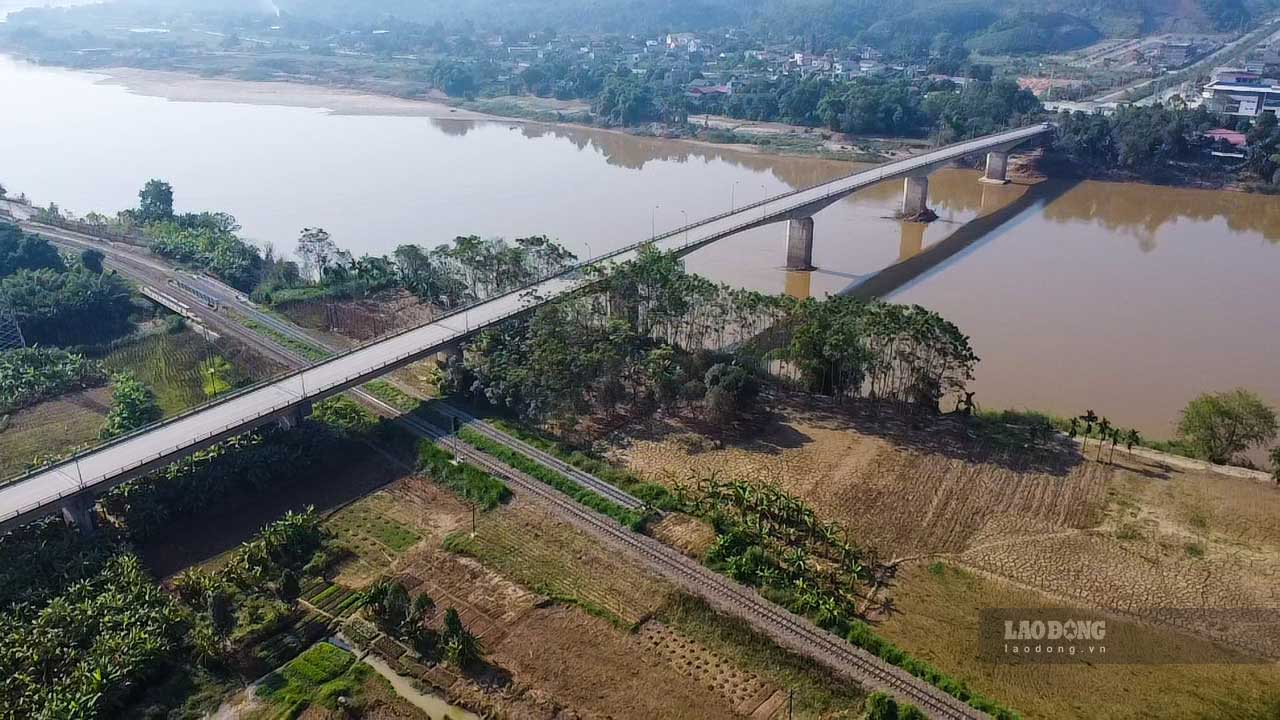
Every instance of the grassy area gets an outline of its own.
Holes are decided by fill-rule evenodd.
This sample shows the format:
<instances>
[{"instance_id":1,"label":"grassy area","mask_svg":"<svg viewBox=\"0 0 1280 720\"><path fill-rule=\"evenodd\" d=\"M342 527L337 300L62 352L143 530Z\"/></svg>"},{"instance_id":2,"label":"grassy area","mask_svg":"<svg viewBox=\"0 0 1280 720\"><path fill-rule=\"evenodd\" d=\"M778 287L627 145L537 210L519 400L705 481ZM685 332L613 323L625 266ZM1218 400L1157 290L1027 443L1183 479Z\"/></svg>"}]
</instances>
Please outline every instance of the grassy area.
<instances>
[{"instance_id":1,"label":"grassy area","mask_svg":"<svg viewBox=\"0 0 1280 720\"><path fill-rule=\"evenodd\" d=\"M528 428L500 419L487 420L490 425L539 449L579 469L619 488L631 495L660 509L669 510L676 509L674 499L668 489L662 485L644 480L634 473L617 467L604 460L588 455L579 450L571 450L534 432Z\"/></svg>"},{"instance_id":2,"label":"grassy area","mask_svg":"<svg viewBox=\"0 0 1280 720\"><path fill-rule=\"evenodd\" d=\"M755 631L743 620L720 614L700 599L683 593L675 596L660 608L654 618L723 656L732 658L743 668L767 678L780 686L794 691L794 709L797 717L857 717L863 706L864 694L860 687L835 674L815 661L790 652Z\"/></svg>"},{"instance_id":3,"label":"grassy area","mask_svg":"<svg viewBox=\"0 0 1280 720\"><path fill-rule=\"evenodd\" d=\"M592 115L586 111L561 111L551 108L540 108L513 98L491 98L470 101L458 100L452 103L463 109L504 117L526 119L542 122L568 122L592 125Z\"/></svg>"},{"instance_id":4,"label":"grassy area","mask_svg":"<svg viewBox=\"0 0 1280 720\"><path fill-rule=\"evenodd\" d=\"M248 377L227 360L216 353L216 349L199 334L189 329L176 334L164 333L152 334L112 349L102 360L111 371L128 370L153 391L165 416L170 416L199 405L248 381Z\"/></svg>"},{"instance_id":5,"label":"grassy area","mask_svg":"<svg viewBox=\"0 0 1280 720\"><path fill-rule=\"evenodd\" d=\"M311 362L317 362L330 358L333 353L297 339L242 315L232 313L232 317L241 325L258 334L301 355Z\"/></svg>"},{"instance_id":6,"label":"grassy area","mask_svg":"<svg viewBox=\"0 0 1280 720\"><path fill-rule=\"evenodd\" d=\"M648 519L648 514L631 511L583 487L561 474L519 453L468 428L463 428L459 433L460 437L470 445L516 469L529 475L565 494L582 504L614 519L623 525L637 531L642 530Z\"/></svg>"},{"instance_id":7,"label":"grassy area","mask_svg":"<svg viewBox=\"0 0 1280 720\"><path fill-rule=\"evenodd\" d=\"M402 412L408 413L413 412L422 405L422 401L409 395L385 380L374 380L364 385L362 388L378 399L394 407Z\"/></svg>"},{"instance_id":8,"label":"grassy area","mask_svg":"<svg viewBox=\"0 0 1280 720\"><path fill-rule=\"evenodd\" d=\"M510 498L510 490L504 483L478 468L463 462L455 462L454 456L431 442L423 440L419 447L419 469L425 472L435 481L449 488L467 500L486 510L493 509Z\"/></svg>"},{"instance_id":9,"label":"grassy area","mask_svg":"<svg viewBox=\"0 0 1280 720\"><path fill-rule=\"evenodd\" d=\"M97 443L110 401L110 388L98 388L49 400L6 416L0 416L0 478L8 478L22 473L35 461L64 455L74 448Z\"/></svg>"},{"instance_id":10,"label":"grassy area","mask_svg":"<svg viewBox=\"0 0 1280 720\"><path fill-rule=\"evenodd\" d=\"M335 710L339 708L338 699L342 697L348 698L350 704L359 704L363 691L363 686L370 678L373 671L364 664L355 662L355 656L327 643L318 643L279 670L268 675L257 687L257 695L268 702L273 711L270 715L277 718L296 718L313 705Z\"/></svg>"},{"instance_id":11,"label":"grassy area","mask_svg":"<svg viewBox=\"0 0 1280 720\"><path fill-rule=\"evenodd\" d=\"M973 415L979 433L999 444L1021 447L1035 428L1049 427L1062 433L1069 433L1072 419L1032 410L980 410ZM1200 459L1192 448L1177 440L1158 440L1142 437L1135 446L1195 459ZM1085 423L1078 423L1077 436L1082 439L1101 440L1101 434L1096 425L1087 436ZM1123 438L1117 444L1117 449L1123 449L1125 445ZM1089 457L1094 457L1092 450Z\"/></svg>"}]
</instances>

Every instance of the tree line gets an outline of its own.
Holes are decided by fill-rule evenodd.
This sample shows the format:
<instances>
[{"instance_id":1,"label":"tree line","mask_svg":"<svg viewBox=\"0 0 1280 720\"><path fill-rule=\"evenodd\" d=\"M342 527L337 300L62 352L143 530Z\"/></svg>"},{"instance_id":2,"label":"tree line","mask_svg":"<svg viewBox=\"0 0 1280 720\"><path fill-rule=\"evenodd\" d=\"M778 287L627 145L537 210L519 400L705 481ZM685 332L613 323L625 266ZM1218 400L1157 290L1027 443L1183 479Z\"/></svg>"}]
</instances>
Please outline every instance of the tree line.
<instances>
[{"instance_id":1,"label":"tree line","mask_svg":"<svg viewBox=\"0 0 1280 720\"><path fill-rule=\"evenodd\" d=\"M1159 181L1202 180L1231 175L1244 179L1253 179L1265 186L1280 187L1280 128L1273 113L1264 113L1257 119L1226 119L1214 115L1203 104L1195 108L1132 105L1120 107L1111 115L1062 112L1057 118L1058 130L1053 149L1057 155L1085 174L1134 177ZM1224 127L1245 133L1244 159L1212 158L1210 151L1242 152L1224 140L1211 140L1205 132Z\"/></svg>"},{"instance_id":2,"label":"tree line","mask_svg":"<svg viewBox=\"0 0 1280 720\"><path fill-rule=\"evenodd\" d=\"M15 226L0 223L0 299L13 313L29 345L58 345L69 346L96 342L117 337L128 329L132 309L130 284L113 273L103 271L99 255L86 254L75 260L66 259L46 240L24 232Z\"/></svg>"},{"instance_id":3,"label":"tree line","mask_svg":"<svg viewBox=\"0 0 1280 720\"><path fill-rule=\"evenodd\" d=\"M922 308L842 298L803 301L730 288L687 273L678 257L648 248L638 258L609 269L591 290L541 307L533 313L483 332L467 348L463 360L445 366L442 389L482 399L528 420L571 431L581 418L596 412L638 414L658 408L675 413L689 413L722 428L753 412L764 383L778 379L802 390L849 400L863 399L907 412L936 412L943 396L963 391L978 360L965 336L947 320Z\"/></svg>"}]
</instances>

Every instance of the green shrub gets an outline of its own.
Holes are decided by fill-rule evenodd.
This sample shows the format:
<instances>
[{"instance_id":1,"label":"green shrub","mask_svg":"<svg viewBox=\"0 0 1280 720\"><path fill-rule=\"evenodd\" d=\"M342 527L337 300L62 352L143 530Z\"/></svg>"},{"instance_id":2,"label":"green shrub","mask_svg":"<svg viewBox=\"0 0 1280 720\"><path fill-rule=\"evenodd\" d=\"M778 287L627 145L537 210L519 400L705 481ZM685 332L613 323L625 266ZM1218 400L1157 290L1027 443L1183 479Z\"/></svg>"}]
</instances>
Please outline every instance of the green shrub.
<instances>
[{"instance_id":1,"label":"green shrub","mask_svg":"<svg viewBox=\"0 0 1280 720\"><path fill-rule=\"evenodd\" d=\"M433 480L449 488L471 502L486 510L492 509L510 498L510 490L504 483L478 468L462 462L454 463L454 456L429 441L423 441L419 447L419 469L431 476Z\"/></svg>"},{"instance_id":2,"label":"green shrub","mask_svg":"<svg viewBox=\"0 0 1280 720\"><path fill-rule=\"evenodd\" d=\"M334 396L315 405L312 411L311 419L329 426L349 436L367 435L378 426L379 420L361 405L344 396Z\"/></svg>"},{"instance_id":3,"label":"green shrub","mask_svg":"<svg viewBox=\"0 0 1280 720\"><path fill-rule=\"evenodd\" d=\"M493 420L489 423L496 428L525 442L593 476L625 491L649 505L662 510L678 510L678 504L668 488L662 485L646 481L630 471L616 467L604 460L590 456L579 450L569 450L522 427L500 420Z\"/></svg>"},{"instance_id":4,"label":"green shrub","mask_svg":"<svg viewBox=\"0 0 1280 720\"><path fill-rule=\"evenodd\" d=\"M99 386L106 382L106 372L101 362L86 359L83 355L68 352L55 348L23 348L0 353L0 414L8 413L70 391Z\"/></svg>"},{"instance_id":5,"label":"green shrub","mask_svg":"<svg viewBox=\"0 0 1280 720\"><path fill-rule=\"evenodd\" d=\"M131 373L124 371L112 375L112 406L107 416L101 434L102 439L106 440L121 436L147 425L160 418L161 412L153 392Z\"/></svg>"},{"instance_id":6,"label":"green shrub","mask_svg":"<svg viewBox=\"0 0 1280 720\"><path fill-rule=\"evenodd\" d=\"M642 530L648 519L647 515L629 510L585 488L561 474L519 453L468 428L462 428L459 436L469 444L514 468L529 475L569 496L579 503L616 520L621 524L635 530Z\"/></svg>"}]
</instances>

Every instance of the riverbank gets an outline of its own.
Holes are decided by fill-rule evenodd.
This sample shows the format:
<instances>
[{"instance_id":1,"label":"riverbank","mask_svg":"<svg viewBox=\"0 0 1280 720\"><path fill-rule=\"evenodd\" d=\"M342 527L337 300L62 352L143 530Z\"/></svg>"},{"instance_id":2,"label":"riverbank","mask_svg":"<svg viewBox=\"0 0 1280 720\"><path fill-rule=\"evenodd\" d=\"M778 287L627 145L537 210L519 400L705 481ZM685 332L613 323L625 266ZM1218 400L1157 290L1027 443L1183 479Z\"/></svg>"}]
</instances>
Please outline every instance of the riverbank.
<instances>
[{"instance_id":1,"label":"riverbank","mask_svg":"<svg viewBox=\"0 0 1280 720\"><path fill-rule=\"evenodd\" d=\"M928 141L908 138L850 138L819 129L773 123L759 123L718 116L698 117L690 130L673 129L656 123L627 128L604 127L593 123L588 103L527 96L515 96L467 100L433 92L430 97L413 99L359 89L307 83L295 80L261 81L206 77L192 73L124 67L110 67L86 70L64 69L99 76L99 84L120 86L134 94L180 102L231 103L320 109L336 115L365 116L421 117L435 120L509 122L584 128L602 132L683 142L698 146L777 155L806 156L853 162L878 163L907 157L929 150Z\"/></svg>"},{"instance_id":2,"label":"riverbank","mask_svg":"<svg viewBox=\"0 0 1280 720\"><path fill-rule=\"evenodd\" d=\"M695 146L749 153L878 164L927 152L933 145L923 138L852 137L820 128L744 120L717 115L691 116L689 126L673 127L656 122L626 128L595 125L588 102L528 96L508 96L475 99L453 98L434 90L425 98L409 98L358 87L342 87L289 78L273 81L245 80L203 76L193 73L125 67L111 67L80 71L100 76L99 84L120 86L134 94L180 102L204 102L311 108L351 116L419 117L442 121L471 121L589 129L596 132L677 142ZM1157 176L1113 169L1083 168L1058 155L1039 153L1030 161L1012 169L1012 176L1025 179L1049 175L1075 179L1264 194L1269 186L1239 180L1225 168L1211 168L1196 164L1171 163Z\"/></svg>"}]
</instances>

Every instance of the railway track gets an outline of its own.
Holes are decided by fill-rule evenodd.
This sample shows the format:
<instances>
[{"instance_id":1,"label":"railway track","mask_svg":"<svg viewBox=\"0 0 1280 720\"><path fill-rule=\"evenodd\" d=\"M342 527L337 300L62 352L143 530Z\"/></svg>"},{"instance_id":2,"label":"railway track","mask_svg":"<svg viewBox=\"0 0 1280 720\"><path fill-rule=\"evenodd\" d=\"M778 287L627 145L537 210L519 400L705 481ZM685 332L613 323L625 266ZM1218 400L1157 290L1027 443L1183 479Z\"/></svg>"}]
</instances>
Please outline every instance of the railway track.
<instances>
[{"instance_id":1,"label":"railway track","mask_svg":"<svg viewBox=\"0 0 1280 720\"><path fill-rule=\"evenodd\" d=\"M932 717L960 720L988 718L986 714L835 636L765 599L754 590L721 576L655 539L631 531L574 501L536 479L528 476L465 444L458 444L458 454L471 463L510 483L518 489L553 505L558 512L598 537L626 549L639 556L656 572L724 612L747 620L754 628L788 648L841 672L868 688L888 691L900 700L914 704ZM396 419L417 435L436 441L444 440L449 433L413 416L401 415ZM394 413L396 409L375 399L386 410Z\"/></svg>"},{"instance_id":2,"label":"railway track","mask_svg":"<svg viewBox=\"0 0 1280 720\"><path fill-rule=\"evenodd\" d=\"M638 556L650 569L725 613L743 619L780 645L844 674L869 690L883 689L902 701L916 705L929 716L949 720L981 720L989 717L984 713L767 600L752 589L724 577L649 536L635 533L541 482L464 443L450 443L458 455L522 491L551 505L559 514L596 537ZM443 415L456 417L473 430L547 466L628 509L644 509L645 503L613 486L491 426L461 410L442 403ZM307 365L307 358L244 327L199 303L197 309L204 321L288 366ZM450 433L416 416L407 414L358 387L347 392L385 417L391 418L417 436L435 441L447 440ZM168 273L168 269L121 252L108 254L108 262L138 280L155 283ZM79 238L65 230L41 227L36 230L56 243L81 248L104 248L101 241ZM285 322L263 313L272 329L309 344L325 344Z\"/></svg>"}]
</instances>

